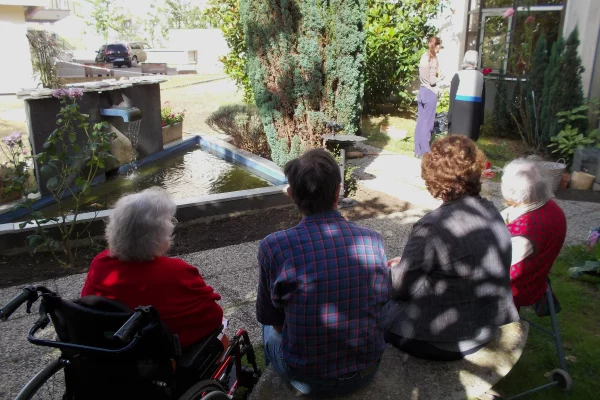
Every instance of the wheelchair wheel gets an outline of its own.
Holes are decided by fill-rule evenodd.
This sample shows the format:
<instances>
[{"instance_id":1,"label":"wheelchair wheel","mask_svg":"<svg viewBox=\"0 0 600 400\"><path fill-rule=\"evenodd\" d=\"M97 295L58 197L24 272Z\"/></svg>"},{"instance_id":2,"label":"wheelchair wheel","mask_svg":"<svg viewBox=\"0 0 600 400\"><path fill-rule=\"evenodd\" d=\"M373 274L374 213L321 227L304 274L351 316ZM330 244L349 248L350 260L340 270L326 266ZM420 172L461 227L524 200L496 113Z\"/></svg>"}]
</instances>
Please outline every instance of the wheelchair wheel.
<instances>
[{"instance_id":1,"label":"wheelchair wheel","mask_svg":"<svg viewBox=\"0 0 600 400\"><path fill-rule=\"evenodd\" d=\"M218 381L214 380L205 380L199 382L195 384L186 391L178 400L189 400L210 399L212 400L229 399L229 396L224 392L224 388Z\"/></svg>"},{"instance_id":2,"label":"wheelchair wheel","mask_svg":"<svg viewBox=\"0 0 600 400\"><path fill-rule=\"evenodd\" d=\"M63 362L59 358L49 364L29 381L16 397L15 400L27 400L34 399L55 400L63 399L65 391L64 374L62 370L64 366Z\"/></svg>"},{"instance_id":3,"label":"wheelchair wheel","mask_svg":"<svg viewBox=\"0 0 600 400\"><path fill-rule=\"evenodd\" d=\"M550 372L550 377L551 381L555 381L558 382L558 386L566 392L570 392L573 387L573 382L568 372L562 369L556 369Z\"/></svg>"}]
</instances>

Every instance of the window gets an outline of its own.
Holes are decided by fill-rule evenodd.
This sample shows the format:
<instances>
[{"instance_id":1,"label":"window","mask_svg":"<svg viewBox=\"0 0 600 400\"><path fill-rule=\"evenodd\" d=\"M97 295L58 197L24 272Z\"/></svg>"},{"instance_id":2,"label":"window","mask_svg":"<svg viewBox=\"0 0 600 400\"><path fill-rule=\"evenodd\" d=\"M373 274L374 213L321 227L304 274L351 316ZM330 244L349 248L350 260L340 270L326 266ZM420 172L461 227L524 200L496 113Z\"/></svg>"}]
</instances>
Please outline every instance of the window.
<instances>
[{"instance_id":1,"label":"window","mask_svg":"<svg viewBox=\"0 0 600 400\"><path fill-rule=\"evenodd\" d=\"M465 50L478 50L480 58L479 63L480 68L491 68L495 73L502 69L506 71L509 66L507 61L510 57L517 56L514 52L533 52L535 45L541 33L545 33L549 51L552 44L559 37L564 9L564 0L470 0L468 9L467 30L465 40ZM525 24L533 24L533 47L526 49L519 45L525 42ZM509 8L513 8L517 11L510 17L503 17Z\"/></svg>"}]
</instances>

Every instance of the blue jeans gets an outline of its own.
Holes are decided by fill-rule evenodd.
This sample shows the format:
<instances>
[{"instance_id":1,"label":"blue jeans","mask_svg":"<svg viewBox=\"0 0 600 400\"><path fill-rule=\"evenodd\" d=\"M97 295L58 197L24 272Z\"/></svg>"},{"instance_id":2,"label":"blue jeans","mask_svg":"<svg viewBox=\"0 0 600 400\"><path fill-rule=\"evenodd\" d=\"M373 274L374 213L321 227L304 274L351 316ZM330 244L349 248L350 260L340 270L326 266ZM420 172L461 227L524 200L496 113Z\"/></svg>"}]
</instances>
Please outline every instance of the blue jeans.
<instances>
[{"instance_id":1,"label":"blue jeans","mask_svg":"<svg viewBox=\"0 0 600 400\"><path fill-rule=\"evenodd\" d=\"M321 396L329 396L344 395L356 391L370 382L378 369L380 361L378 360L374 366L362 371L352 373L340 378L320 378L303 376L292 371L286 363L282 351L282 335L271 326L263 325L263 341L266 365L272 364L272 368L292 385L296 389L306 395Z\"/></svg>"}]
</instances>

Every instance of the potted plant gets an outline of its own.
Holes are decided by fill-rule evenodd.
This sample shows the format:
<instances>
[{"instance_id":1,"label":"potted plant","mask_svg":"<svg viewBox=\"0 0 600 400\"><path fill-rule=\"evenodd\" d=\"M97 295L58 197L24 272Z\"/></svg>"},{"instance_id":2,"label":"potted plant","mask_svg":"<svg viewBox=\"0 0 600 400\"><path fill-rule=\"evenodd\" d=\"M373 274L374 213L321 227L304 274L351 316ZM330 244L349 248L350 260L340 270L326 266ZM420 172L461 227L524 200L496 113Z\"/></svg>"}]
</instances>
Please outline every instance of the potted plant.
<instances>
[{"instance_id":1,"label":"potted plant","mask_svg":"<svg viewBox=\"0 0 600 400\"><path fill-rule=\"evenodd\" d=\"M571 165L577 148L585 148L596 143L596 139L600 133L597 129L585 134L580 132L578 128L574 126L576 121L587 119L588 105L583 105L574 109L557 113L558 122L564 125L563 129L554 137L550 138L552 143L547 147L553 148L552 153L556 154L560 157L565 159L567 165ZM573 188L581 189L585 189L593 183L593 178L590 182L589 174L579 171L572 171L572 176L565 172L562 174L560 188L566 188L570 180ZM580 184L578 182L582 179L586 181Z\"/></svg>"},{"instance_id":2,"label":"potted plant","mask_svg":"<svg viewBox=\"0 0 600 400\"><path fill-rule=\"evenodd\" d=\"M163 145L173 141L181 139L183 132L182 125L185 115L185 110L180 112L174 112L167 101L161 110L161 121L162 129Z\"/></svg>"},{"instance_id":3,"label":"potted plant","mask_svg":"<svg viewBox=\"0 0 600 400\"><path fill-rule=\"evenodd\" d=\"M27 163L27 159L29 156L29 151L24 146L22 132L14 132L7 136L2 138L0 145L0 150L4 158L8 160L5 164L0 165L0 204L10 202L21 198L23 190L29 183L30 172Z\"/></svg>"}]
</instances>

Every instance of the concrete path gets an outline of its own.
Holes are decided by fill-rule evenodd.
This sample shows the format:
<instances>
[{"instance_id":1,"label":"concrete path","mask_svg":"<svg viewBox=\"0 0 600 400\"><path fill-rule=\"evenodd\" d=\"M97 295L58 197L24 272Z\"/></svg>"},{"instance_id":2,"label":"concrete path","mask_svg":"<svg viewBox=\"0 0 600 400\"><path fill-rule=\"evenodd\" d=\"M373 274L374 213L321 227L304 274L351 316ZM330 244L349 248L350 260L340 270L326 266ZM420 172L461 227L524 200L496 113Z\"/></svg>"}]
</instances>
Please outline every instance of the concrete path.
<instances>
[{"instance_id":1,"label":"concrete path","mask_svg":"<svg viewBox=\"0 0 600 400\"><path fill-rule=\"evenodd\" d=\"M251 339L256 343L260 342L260 333L259 326L255 319L255 310L256 288L258 276L256 257L258 242L251 242L180 256L185 260L199 269L204 278L223 298L220 302L231 324L228 332L233 333L239 328L246 328L250 333ZM22 308L7 322L0 324L0 342L2 346L0 353L0 368L3 372L0 376L0 399L12 399L25 383L51 359L59 353L51 349L36 347L27 342L27 333L37 317L35 312L28 316ZM387 217L363 220L361 224L377 230L384 236L390 256L399 255L406 241L412 225L423 213L417 209L401 213L393 214ZM66 298L74 298L78 296L85 279L85 274L80 274L41 283L58 292ZM21 287L13 287L0 290L0 304L4 305L20 291ZM52 337L52 329L46 329L48 339Z\"/></svg>"}]
</instances>

